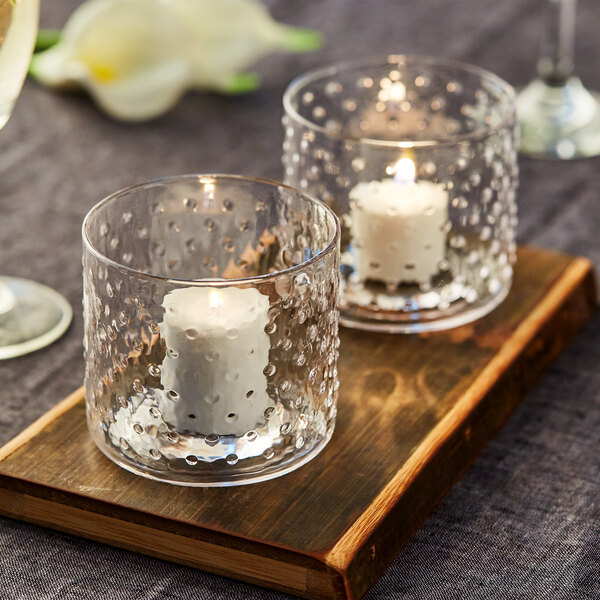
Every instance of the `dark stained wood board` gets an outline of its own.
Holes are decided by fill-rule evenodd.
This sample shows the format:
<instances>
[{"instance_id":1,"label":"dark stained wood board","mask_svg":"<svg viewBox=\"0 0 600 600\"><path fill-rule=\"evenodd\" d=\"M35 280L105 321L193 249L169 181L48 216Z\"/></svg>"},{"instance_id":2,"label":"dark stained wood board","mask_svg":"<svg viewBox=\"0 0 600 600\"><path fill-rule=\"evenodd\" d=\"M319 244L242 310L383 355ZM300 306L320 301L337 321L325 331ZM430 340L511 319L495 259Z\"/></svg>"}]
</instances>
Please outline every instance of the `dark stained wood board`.
<instances>
[{"instance_id":1,"label":"dark stained wood board","mask_svg":"<svg viewBox=\"0 0 600 600\"><path fill-rule=\"evenodd\" d=\"M337 427L329 446L309 464L279 479L243 487L205 489L178 487L137 477L117 467L97 450L87 433L82 390L75 392L0 450L0 514L312 599L358 599L366 593L439 501L498 430L546 368L596 309L596 287L590 261L538 249L520 248L514 286L506 301L491 314L473 323L447 332L402 336L343 330L339 370L341 382Z\"/></svg>"}]
</instances>

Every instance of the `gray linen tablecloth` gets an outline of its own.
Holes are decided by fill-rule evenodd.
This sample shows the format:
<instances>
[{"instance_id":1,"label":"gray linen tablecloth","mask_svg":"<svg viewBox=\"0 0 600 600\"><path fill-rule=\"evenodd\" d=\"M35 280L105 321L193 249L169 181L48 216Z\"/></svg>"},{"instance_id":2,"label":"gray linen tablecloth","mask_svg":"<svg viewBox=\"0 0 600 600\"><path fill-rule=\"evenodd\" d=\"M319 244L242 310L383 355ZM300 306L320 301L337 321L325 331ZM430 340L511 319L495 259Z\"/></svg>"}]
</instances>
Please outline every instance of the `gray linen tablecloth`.
<instances>
[{"instance_id":1,"label":"gray linen tablecloth","mask_svg":"<svg viewBox=\"0 0 600 600\"><path fill-rule=\"evenodd\" d=\"M486 67L516 85L525 83L534 71L543 0L271 0L268 5L279 20L320 29L326 34L326 48L312 55L274 56L258 65L264 81L259 91L245 97L224 98L213 95L190 95L169 115L151 124L125 125L106 119L85 96L54 94L28 81L12 118L0 137L0 272L43 281L63 293L75 308L74 323L65 337L51 347L24 358L0 363L0 443L5 443L80 384L83 377L81 300L80 225L85 212L104 195L128 184L163 175L197 172L231 172L280 178L281 96L286 84L304 70L337 60L389 53L417 53L449 56ZM523 403L504 429L443 501L369 594L368 599L397 598L447 599L456 598L600 598L600 315L596 315ZM7 519L0 519L0 599L284 599L281 594ZM522 180L520 195L520 241L589 256L600 265L600 159L563 163L521 160ZM581 0L578 15L578 71L586 83L600 90L600 6L597 0ZM77 3L73 0L44 0L41 21L43 26L61 26Z\"/></svg>"}]
</instances>

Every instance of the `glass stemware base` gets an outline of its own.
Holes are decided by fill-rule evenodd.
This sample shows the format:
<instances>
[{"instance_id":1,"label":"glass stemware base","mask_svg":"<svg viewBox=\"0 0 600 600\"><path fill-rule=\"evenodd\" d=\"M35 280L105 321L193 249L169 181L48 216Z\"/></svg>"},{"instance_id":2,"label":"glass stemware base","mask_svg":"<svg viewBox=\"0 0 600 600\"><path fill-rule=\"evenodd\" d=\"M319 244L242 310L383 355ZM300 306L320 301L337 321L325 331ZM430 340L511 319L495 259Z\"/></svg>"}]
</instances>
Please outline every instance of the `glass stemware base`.
<instances>
[{"instance_id":1,"label":"glass stemware base","mask_svg":"<svg viewBox=\"0 0 600 600\"><path fill-rule=\"evenodd\" d=\"M58 339L67 329L72 319L72 309L68 302L58 293L45 285L25 279L9 277L0 277L0 360L21 356L46 346Z\"/></svg>"},{"instance_id":2,"label":"glass stemware base","mask_svg":"<svg viewBox=\"0 0 600 600\"><path fill-rule=\"evenodd\" d=\"M570 77L564 85L552 86L540 79L535 79L520 92L517 101L517 112L521 133L520 152L537 158L560 159L564 160L590 157L600 155L600 95L587 90L578 77Z\"/></svg>"}]
</instances>

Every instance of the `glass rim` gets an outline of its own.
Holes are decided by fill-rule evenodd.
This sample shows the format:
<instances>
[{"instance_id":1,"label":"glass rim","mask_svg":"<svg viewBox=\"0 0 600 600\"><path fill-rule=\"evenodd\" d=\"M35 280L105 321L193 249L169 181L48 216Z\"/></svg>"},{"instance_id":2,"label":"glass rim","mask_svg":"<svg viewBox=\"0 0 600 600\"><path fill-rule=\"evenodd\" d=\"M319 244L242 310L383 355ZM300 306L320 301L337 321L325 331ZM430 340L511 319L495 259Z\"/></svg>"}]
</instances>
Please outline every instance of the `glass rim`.
<instances>
[{"instance_id":1,"label":"glass rim","mask_svg":"<svg viewBox=\"0 0 600 600\"><path fill-rule=\"evenodd\" d=\"M499 76L488 70L459 60L422 55L402 54L390 54L384 57L353 61L344 61L307 71L291 81L283 93L283 105L285 114L305 127L325 135L330 138L351 143L357 143L374 147L406 149L441 146L483 138L505 127L516 114L516 93L514 87ZM353 68L381 67L387 65L401 64L404 63L420 63L431 66L453 67L477 76L500 87L509 99L509 107L498 124L483 126L471 132L444 137L422 140L387 140L376 138L350 136L333 132L303 116L292 106L291 100L308 84L346 71Z\"/></svg>"},{"instance_id":2,"label":"glass rim","mask_svg":"<svg viewBox=\"0 0 600 600\"><path fill-rule=\"evenodd\" d=\"M172 284L199 287L227 287L263 283L277 278L282 275L293 274L322 259L334 251L341 237L341 226L338 218L330 207L316 197L303 191L273 179L232 174L216 173L207 173L203 174L187 174L161 177L152 179L123 188L110 194L92 206L83 219L81 231L84 249L101 262L131 276ZM309 201L322 207L334 225L334 230L326 246L308 259L297 265L271 273L240 278L226 279L216 279L206 278L194 280L170 277L154 274L125 265L108 257L94 246L88 234L89 226L92 219L100 209L119 197L148 186L155 186L184 181L196 181L200 183L209 179L213 181L220 180L229 180L263 184L271 187L284 188L300 195Z\"/></svg>"}]
</instances>

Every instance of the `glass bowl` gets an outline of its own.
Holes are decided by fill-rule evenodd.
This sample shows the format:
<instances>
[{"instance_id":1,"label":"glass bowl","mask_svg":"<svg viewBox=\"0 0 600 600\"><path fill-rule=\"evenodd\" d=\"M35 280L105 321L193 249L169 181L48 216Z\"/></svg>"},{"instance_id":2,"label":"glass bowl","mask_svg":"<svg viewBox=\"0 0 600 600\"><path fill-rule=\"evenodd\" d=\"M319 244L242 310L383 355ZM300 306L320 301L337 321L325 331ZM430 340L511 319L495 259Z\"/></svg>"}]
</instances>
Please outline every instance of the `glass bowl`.
<instances>
[{"instance_id":1,"label":"glass bowl","mask_svg":"<svg viewBox=\"0 0 600 600\"><path fill-rule=\"evenodd\" d=\"M483 69L444 59L396 55L378 61L336 65L303 75L290 84L283 97L285 138L283 156L286 182L325 201L340 218L342 226L341 258L342 266L341 323L347 326L392 332L414 332L443 329L467 323L489 312L505 298L511 285L516 252L515 238L517 222L516 191L518 179L514 92L510 85Z\"/></svg>"},{"instance_id":2,"label":"glass bowl","mask_svg":"<svg viewBox=\"0 0 600 600\"><path fill-rule=\"evenodd\" d=\"M113 461L136 474L171 483L198 486L226 486L265 480L293 470L317 455L331 437L335 424L337 392L339 256L339 223L330 209L313 197L277 182L227 175L190 175L156 180L119 191L94 206L83 222L84 305L86 370L85 377L88 427L97 446Z\"/></svg>"}]
</instances>

